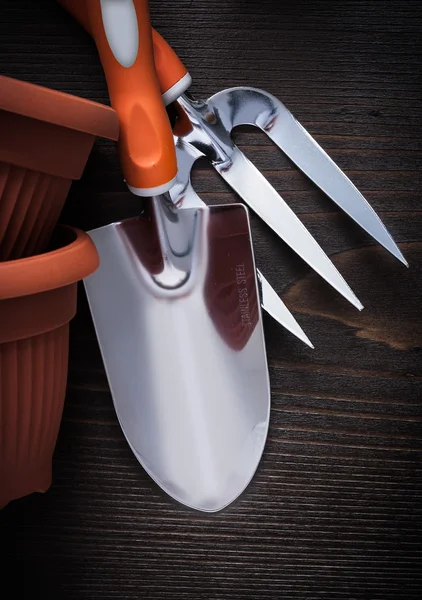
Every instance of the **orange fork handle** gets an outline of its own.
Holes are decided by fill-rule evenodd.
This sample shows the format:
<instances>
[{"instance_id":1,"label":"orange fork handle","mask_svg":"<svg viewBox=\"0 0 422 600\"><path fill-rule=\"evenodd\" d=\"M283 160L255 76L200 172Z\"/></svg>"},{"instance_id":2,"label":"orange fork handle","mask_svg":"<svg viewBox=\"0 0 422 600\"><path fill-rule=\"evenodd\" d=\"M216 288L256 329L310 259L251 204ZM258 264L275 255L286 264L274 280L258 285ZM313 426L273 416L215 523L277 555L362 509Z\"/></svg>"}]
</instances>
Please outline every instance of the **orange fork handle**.
<instances>
[{"instance_id":1,"label":"orange fork handle","mask_svg":"<svg viewBox=\"0 0 422 600\"><path fill-rule=\"evenodd\" d=\"M163 101L166 106L178 98L190 85L191 79L189 74L182 62L174 51L156 30L152 28L153 51L156 71L158 78ZM82 26L91 36L92 34L86 4L86 0L57 0Z\"/></svg>"},{"instance_id":2,"label":"orange fork handle","mask_svg":"<svg viewBox=\"0 0 422 600\"><path fill-rule=\"evenodd\" d=\"M152 28L152 33L154 56L156 71L162 96L162 100L166 106L170 104L185 92L190 86L192 81L191 77L183 63L172 48L156 30Z\"/></svg>"},{"instance_id":3,"label":"orange fork handle","mask_svg":"<svg viewBox=\"0 0 422 600\"><path fill-rule=\"evenodd\" d=\"M172 131L166 111L162 101L154 63L150 20L147 0L86 0L89 29L95 41L106 78L111 104L118 114L120 127L120 135L118 145L121 165L128 186L136 194L143 196L159 195L170 189L177 172L177 166ZM74 7L82 0L67 2L69 8Z\"/></svg>"},{"instance_id":4,"label":"orange fork handle","mask_svg":"<svg viewBox=\"0 0 422 600\"><path fill-rule=\"evenodd\" d=\"M88 12L86 4L86 0L57 0L58 3L86 30L88 34L92 36L91 26L90 25Z\"/></svg>"}]
</instances>

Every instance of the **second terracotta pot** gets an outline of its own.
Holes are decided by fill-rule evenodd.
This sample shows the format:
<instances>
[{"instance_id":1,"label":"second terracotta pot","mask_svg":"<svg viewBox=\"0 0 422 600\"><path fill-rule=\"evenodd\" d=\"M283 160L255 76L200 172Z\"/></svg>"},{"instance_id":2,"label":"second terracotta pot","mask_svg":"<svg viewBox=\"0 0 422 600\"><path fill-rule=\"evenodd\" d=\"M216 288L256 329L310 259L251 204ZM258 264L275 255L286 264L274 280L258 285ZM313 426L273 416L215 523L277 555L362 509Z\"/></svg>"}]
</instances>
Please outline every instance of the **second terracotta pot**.
<instances>
[{"instance_id":1,"label":"second terracotta pot","mask_svg":"<svg viewBox=\"0 0 422 600\"><path fill-rule=\"evenodd\" d=\"M0 260L25 257L44 251L60 215L72 181L80 178L96 137L101 137L116 140L118 136L118 120L115 111L106 106L74 96L6 77L0 77Z\"/></svg>"},{"instance_id":2,"label":"second terracotta pot","mask_svg":"<svg viewBox=\"0 0 422 600\"><path fill-rule=\"evenodd\" d=\"M52 457L59 429L65 396L68 362L69 323L76 311L77 291L77 282L95 271L99 263L98 255L94 245L87 234L79 230L60 226L54 234L50 251L33 257L0 263L0 508L12 500L36 491L45 492L51 484L52 476L51 471Z\"/></svg>"}]
</instances>

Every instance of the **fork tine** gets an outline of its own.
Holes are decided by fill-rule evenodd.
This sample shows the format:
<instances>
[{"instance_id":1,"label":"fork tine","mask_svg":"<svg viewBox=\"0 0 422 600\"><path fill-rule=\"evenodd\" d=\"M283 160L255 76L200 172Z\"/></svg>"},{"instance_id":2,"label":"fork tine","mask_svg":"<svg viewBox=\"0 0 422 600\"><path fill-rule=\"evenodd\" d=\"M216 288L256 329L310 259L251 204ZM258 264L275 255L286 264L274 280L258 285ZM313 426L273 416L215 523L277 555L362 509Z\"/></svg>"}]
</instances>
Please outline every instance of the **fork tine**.
<instances>
[{"instance_id":1,"label":"fork tine","mask_svg":"<svg viewBox=\"0 0 422 600\"><path fill-rule=\"evenodd\" d=\"M362 228L394 256L406 266L409 266L403 255L379 217L353 183L311 136L296 120L291 120L288 130L277 123L271 131L266 132L275 144L284 151L289 158L328 196ZM287 135L292 139L290 145L286 144L284 140Z\"/></svg>"},{"instance_id":2,"label":"fork tine","mask_svg":"<svg viewBox=\"0 0 422 600\"><path fill-rule=\"evenodd\" d=\"M271 316L284 327L304 343L314 350L314 346L287 307L281 300L267 280L257 268L257 276L260 287L262 305L265 309L267 313Z\"/></svg>"}]
</instances>

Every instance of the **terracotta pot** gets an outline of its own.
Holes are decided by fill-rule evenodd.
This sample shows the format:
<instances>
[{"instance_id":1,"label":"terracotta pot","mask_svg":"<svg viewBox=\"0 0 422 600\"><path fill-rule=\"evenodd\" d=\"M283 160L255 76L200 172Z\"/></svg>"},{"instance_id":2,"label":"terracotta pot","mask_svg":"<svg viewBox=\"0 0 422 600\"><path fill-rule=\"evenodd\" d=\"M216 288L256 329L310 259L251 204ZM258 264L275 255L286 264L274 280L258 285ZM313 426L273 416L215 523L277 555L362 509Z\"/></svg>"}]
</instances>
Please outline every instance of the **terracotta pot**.
<instances>
[{"instance_id":1,"label":"terracotta pot","mask_svg":"<svg viewBox=\"0 0 422 600\"><path fill-rule=\"evenodd\" d=\"M87 234L79 230L67 227L58 227L53 236L50 251L32 257L0 263L0 508L11 500L36 491L46 491L51 484L51 463L62 414L66 385L68 362L69 323L76 311L77 291L77 281L94 272L100 262L93 242Z\"/></svg>"},{"instance_id":2,"label":"terracotta pot","mask_svg":"<svg viewBox=\"0 0 422 600\"><path fill-rule=\"evenodd\" d=\"M115 111L106 106L70 95L6 77L0 77L0 261L27 256L44 251L59 217L72 181L80 178L95 140L96 136L117 140L118 134L118 120Z\"/></svg>"}]
</instances>

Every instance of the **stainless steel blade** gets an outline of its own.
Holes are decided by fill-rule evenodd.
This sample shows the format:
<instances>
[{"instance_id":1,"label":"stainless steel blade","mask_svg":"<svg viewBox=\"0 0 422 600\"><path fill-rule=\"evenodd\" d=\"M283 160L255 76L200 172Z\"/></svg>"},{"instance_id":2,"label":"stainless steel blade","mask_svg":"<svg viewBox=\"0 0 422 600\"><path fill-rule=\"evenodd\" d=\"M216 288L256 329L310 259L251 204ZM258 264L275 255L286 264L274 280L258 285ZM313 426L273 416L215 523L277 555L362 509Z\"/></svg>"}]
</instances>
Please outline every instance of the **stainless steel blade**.
<instances>
[{"instance_id":1,"label":"stainless steel blade","mask_svg":"<svg viewBox=\"0 0 422 600\"><path fill-rule=\"evenodd\" d=\"M344 173L282 103L272 95L260 89L245 87L238 87L221 91L210 98L207 104L209 113L218 115L227 130L231 131L233 127L247 124L257 126L269 136L272 140L298 167L305 174L345 212L370 235L407 267L408 263L378 216L361 193Z\"/></svg>"},{"instance_id":2,"label":"stainless steel blade","mask_svg":"<svg viewBox=\"0 0 422 600\"><path fill-rule=\"evenodd\" d=\"M241 204L180 210L161 205L154 198L154 219L140 217L112 224L89 232L100 255L100 268L84 281L117 416L129 444L146 471L167 493L183 504L202 511L218 511L233 501L248 485L256 470L264 448L270 416L270 389L264 338L247 211Z\"/></svg>"}]
</instances>

